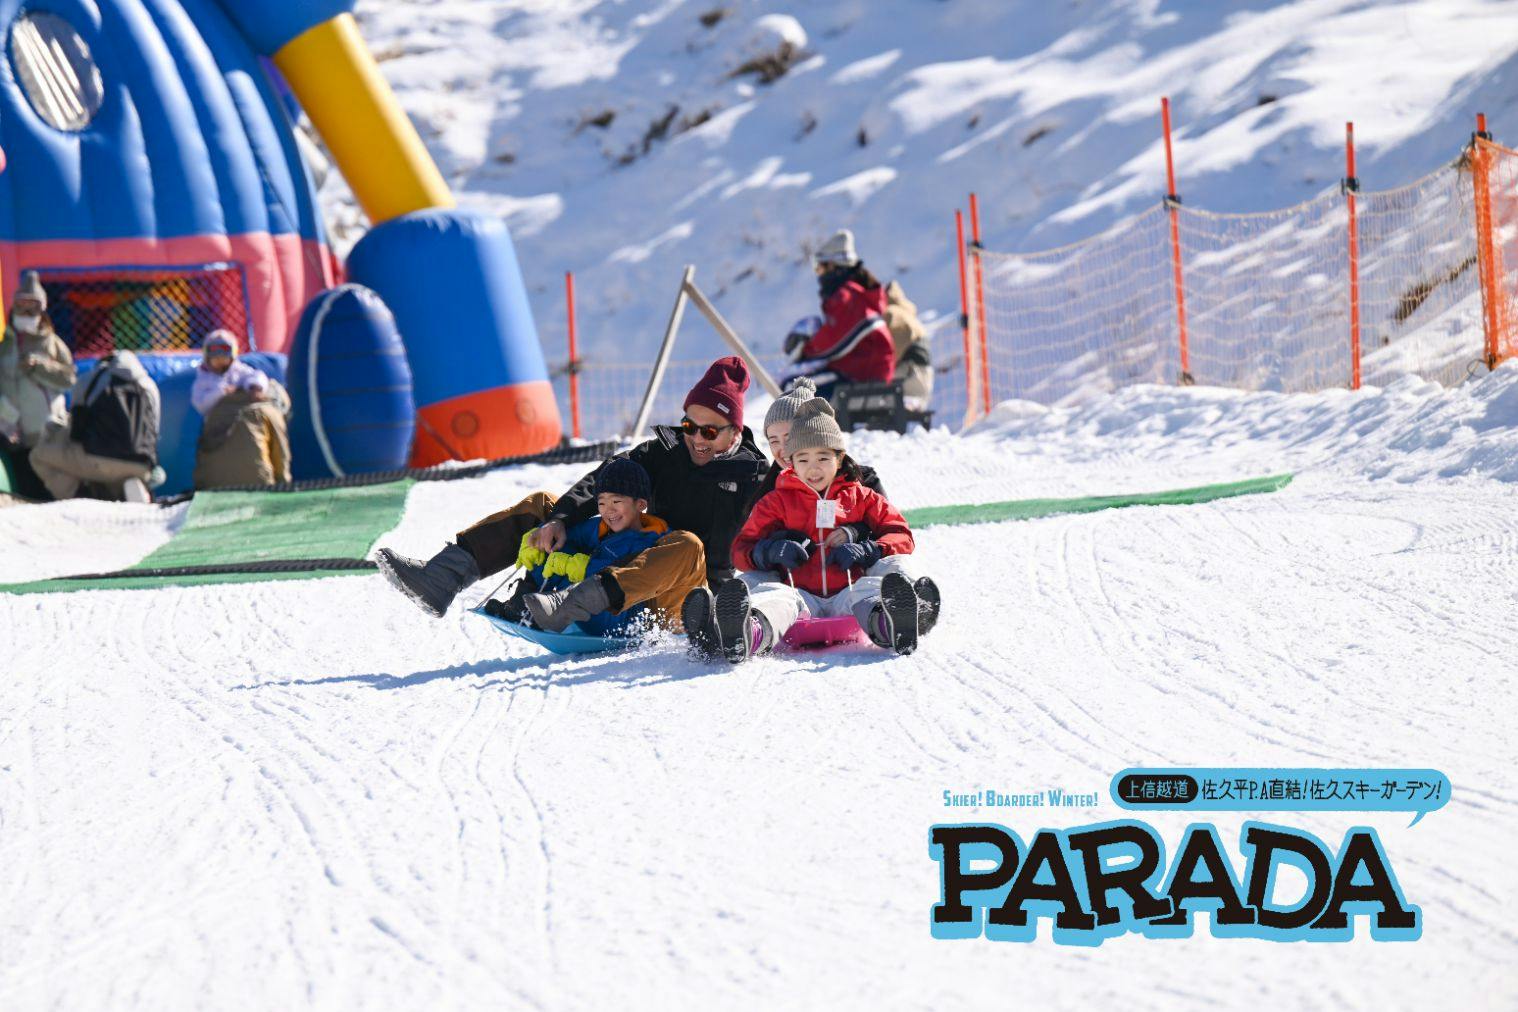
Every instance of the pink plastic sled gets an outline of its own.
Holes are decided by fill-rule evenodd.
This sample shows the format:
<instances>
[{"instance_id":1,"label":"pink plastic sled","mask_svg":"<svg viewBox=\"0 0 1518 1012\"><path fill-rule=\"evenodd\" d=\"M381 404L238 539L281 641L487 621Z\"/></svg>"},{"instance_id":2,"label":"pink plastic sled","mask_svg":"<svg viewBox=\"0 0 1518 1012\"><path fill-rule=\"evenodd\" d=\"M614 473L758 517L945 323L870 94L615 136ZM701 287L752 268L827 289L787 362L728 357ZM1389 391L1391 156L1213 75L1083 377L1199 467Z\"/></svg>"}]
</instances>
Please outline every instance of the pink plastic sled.
<instances>
[{"instance_id":1,"label":"pink plastic sled","mask_svg":"<svg viewBox=\"0 0 1518 1012\"><path fill-rule=\"evenodd\" d=\"M864 633L853 616L836 616L832 617L810 617L797 620L782 636L782 641L788 649L797 650L860 642L865 639Z\"/></svg>"}]
</instances>

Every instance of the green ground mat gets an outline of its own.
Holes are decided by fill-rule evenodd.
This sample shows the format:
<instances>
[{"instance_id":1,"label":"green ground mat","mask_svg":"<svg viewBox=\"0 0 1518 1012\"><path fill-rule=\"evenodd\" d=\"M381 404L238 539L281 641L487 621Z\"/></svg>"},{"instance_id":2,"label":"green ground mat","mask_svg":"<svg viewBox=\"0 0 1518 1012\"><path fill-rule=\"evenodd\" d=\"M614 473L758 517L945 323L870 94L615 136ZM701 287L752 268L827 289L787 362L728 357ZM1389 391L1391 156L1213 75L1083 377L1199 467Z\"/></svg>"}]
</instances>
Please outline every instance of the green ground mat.
<instances>
[{"instance_id":1,"label":"green ground mat","mask_svg":"<svg viewBox=\"0 0 1518 1012\"><path fill-rule=\"evenodd\" d=\"M1236 482L1150 493L1096 496L1065 499L1037 499L950 506L928 507L904 510L904 515L912 528L1032 519L1063 514L1075 514L1138 505L1190 505L1236 496L1278 491L1293 480L1290 473Z\"/></svg>"},{"instance_id":2,"label":"green ground mat","mask_svg":"<svg viewBox=\"0 0 1518 1012\"><path fill-rule=\"evenodd\" d=\"M39 593L91 589L131 589L367 574L374 571L362 561L379 537L399 523L412 479L382 484L289 492L208 492L195 495L184 525L174 538L132 567L121 571L0 586L0 593ZM1278 491L1292 480L1290 473L1230 483L1151 493L1015 501L921 508L903 511L913 527L1021 520L1138 505L1189 505L1235 496Z\"/></svg>"},{"instance_id":3,"label":"green ground mat","mask_svg":"<svg viewBox=\"0 0 1518 1012\"><path fill-rule=\"evenodd\" d=\"M363 560L379 537L399 524L408 492L415 482L409 479L377 485L292 492L202 492L193 498L184 525L171 540L128 569L116 572L0 586L0 591L15 593L53 592L84 589L120 589L370 574L373 568L347 568ZM226 570L246 566L244 571L193 572L197 569ZM161 570L192 570L164 575Z\"/></svg>"}]
</instances>

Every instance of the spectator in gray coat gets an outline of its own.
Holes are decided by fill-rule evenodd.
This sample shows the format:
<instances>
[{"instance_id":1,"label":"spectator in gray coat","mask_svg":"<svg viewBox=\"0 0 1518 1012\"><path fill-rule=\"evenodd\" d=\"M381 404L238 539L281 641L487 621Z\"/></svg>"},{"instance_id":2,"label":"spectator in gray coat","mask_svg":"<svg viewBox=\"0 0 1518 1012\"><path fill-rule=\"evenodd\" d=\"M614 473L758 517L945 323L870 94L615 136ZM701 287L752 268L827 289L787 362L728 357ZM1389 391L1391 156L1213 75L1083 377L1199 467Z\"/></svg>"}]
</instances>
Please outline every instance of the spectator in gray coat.
<instances>
[{"instance_id":1,"label":"spectator in gray coat","mask_svg":"<svg viewBox=\"0 0 1518 1012\"><path fill-rule=\"evenodd\" d=\"M23 273L21 285L15 294L10 315L0 341L0 434L15 446L25 449L35 446L47 422L65 416L64 393L75 383L76 371L69 348L56 333L46 312L47 298L34 271Z\"/></svg>"}]
</instances>

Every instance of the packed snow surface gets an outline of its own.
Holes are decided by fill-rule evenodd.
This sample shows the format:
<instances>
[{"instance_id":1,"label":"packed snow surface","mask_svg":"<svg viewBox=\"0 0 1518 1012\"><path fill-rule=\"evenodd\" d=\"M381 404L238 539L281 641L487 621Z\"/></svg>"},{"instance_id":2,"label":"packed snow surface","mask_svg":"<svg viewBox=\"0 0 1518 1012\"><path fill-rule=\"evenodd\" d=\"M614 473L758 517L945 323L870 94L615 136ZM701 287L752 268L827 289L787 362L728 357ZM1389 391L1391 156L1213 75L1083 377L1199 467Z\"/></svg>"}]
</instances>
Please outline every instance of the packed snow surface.
<instances>
[{"instance_id":1,"label":"packed snow surface","mask_svg":"<svg viewBox=\"0 0 1518 1012\"><path fill-rule=\"evenodd\" d=\"M0 598L6 677L0 680L0 1004L7 1008L386 1008L843 1005L941 1008L962 1002L1146 1008L1506 1008L1518 1001L1518 940L1507 909L1518 884L1510 849L1518 815L1518 685L1518 368L1449 390L1408 380L1383 390L1290 396L1144 387L1068 410L1007 403L971 434L860 435L853 446L902 506L1159 489L1293 470L1298 478L1279 494L919 532L919 561L943 586L944 620L915 656L895 659L866 648L763 659L737 669L690 662L674 640L629 654L568 661L503 638L460 606L432 621L375 577ZM1348 945L1212 939L1204 917L1191 940L1110 939L1097 950L1035 944L933 941L928 911L939 895L926 832L934 822L1001 820L1022 834L1121 817L1106 792L1112 774L1131 765L1435 767L1452 778L1453 800L1411 829L1408 816L1354 813L1275 816L1337 845L1350 825L1374 825L1425 928L1417 943L1372 943L1362 916ZM5 572L35 577L122 565L169 538L182 513L148 506L67 503L0 510ZM463 525L535 488L563 489L583 468L535 467L416 487L389 545L426 554ZM945 809L943 791L1059 788L1098 794L1094 809ZM1216 818L1237 872L1241 813ZM1189 817L1151 815L1173 849Z\"/></svg>"}]
</instances>

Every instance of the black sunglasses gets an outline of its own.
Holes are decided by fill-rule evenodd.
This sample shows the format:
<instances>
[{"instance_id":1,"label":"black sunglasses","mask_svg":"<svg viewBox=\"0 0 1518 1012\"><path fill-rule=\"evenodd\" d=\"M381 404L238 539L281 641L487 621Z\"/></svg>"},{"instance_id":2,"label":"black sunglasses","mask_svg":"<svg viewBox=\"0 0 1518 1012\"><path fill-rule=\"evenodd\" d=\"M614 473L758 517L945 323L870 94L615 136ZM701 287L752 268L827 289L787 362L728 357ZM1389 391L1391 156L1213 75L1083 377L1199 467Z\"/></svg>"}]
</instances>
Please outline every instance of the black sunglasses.
<instances>
[{"instance_id":1,"label":"black sunglasses","mask_svg":"<svg viewBox=\"0 0 1518 1012\"><path fill-rule=\"evenodd\" d=\"M688 435L698 435L707 440L714 440L724 431L735 427L731 424L717 426L700 424L687 416L683 418L680 424L681 430Z\"/></svg>"}]
</instances>

